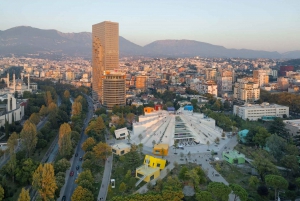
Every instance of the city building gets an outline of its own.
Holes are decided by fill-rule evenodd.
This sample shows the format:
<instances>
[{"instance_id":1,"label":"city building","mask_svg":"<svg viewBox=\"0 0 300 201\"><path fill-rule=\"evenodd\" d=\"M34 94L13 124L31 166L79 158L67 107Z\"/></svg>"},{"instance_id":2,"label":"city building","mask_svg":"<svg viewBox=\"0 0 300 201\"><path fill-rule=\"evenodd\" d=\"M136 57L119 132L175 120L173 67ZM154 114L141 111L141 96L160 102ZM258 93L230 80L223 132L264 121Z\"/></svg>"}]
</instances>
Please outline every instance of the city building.
<instances>
[{"instance_id":1,"label":"city building","mask_svg":"<svg viewBox=\"0 0 300 201\"><path fill-rule=\"evenodd\" d=\"M205 76L206 80L216 80L216 75L217 73L216 68L206 68L204 69L205 73Z\"/></svg>"},{"instance_id":2,"label":"city building","mask_svg":"<svg viewBox=\"0 0 300 201\"><path fill-rule=\"evenodd\" d=\"M105 105L110 109L115 105L125 105L125 75L119 74L120 75L109 73L119 68L119 24L115 22L105 21L100 23L92 25L92 78L93 98L100 101L104 105Z\"/></svg>"},{"instance_id":3,"label":"city building","mask_svg":"<svg viewBox=\"0 0 300 201\"><path fill-rule=\"evenodd\" d=\"M269 82L269 75L267 71L265 70L260 69L258 70L254 70L253 73L253 78L258 80L259 87L262 87L268 84Z\"/></svg>"},{"instance_id":4,"label":"city building","mask_svg":"<svg viewBox=\"0 0 300 201\"><path fill-rule=\"evenodd\" d=\"M287 90L289 86L289 82L288 78L284 77L278 77L277 79L278 89L283 90Z\"/></svg>"},{"instance_id":5,"label":"city building","mask_svg":"<svg viewBox=\"0 0 300 201\"><path fill-rule=\"evenodd\" d=\"M168 155L169 145L167 144L155 144L153 150L153 154L162 156L166 156Z\"/></svg>"},{"instance_id":6,"label":"city building","mask_svg":"<svg viewBox=\"0 0 300 201\"><path fill-rule=\"evenodd\" d=\"M218 77L217 75L217 83L218 95L221 96L225 93L230 92L232 91L233 85L232 86L233 80L233 72L228 70L224 70L226 71L222 71Z\"/></svg>"},{"instance_id":7,"label":"city building","mask_svg":"<svg viewBox=\"0 0 300 201\"><path fill-rule=\"evenodd\" d=\"M255 121L259 119L271 117L285 117L283 116L289 117L289 107L276 104L270 104L266 102L265 102L261 104L246 104L241 106L235 105L234 104L233 110L233 114L234 114L240 117L245 120L249 119L250 120Z\"/></svg>"},{"instance_id":8,"label":"city building","mask_svg":"<svg viewBox=\"0 0 300 201\"><path fill-rule=\"evenodd\" d=\"M136 184L137 187L142 181L149 182L154 179L158 178L160 174L160 170L162 170L164 169L166 164L166 160L158 158L148 155L146 155L144 161L143 165L137 168L136 171L136 178L140 179L139 180Z\"/></svg>"},{"instance_id":9,"label":"city building","mask_svg":"<svg viewBox=\"0 0 300 201\"><path fill-rule=\"evenodd\" d=\"M245 163L245 155L235 150L231 150L229 151L223 151L222 155L224 160L231 164L241 164Z\"/></svg>"},{"instance_id":10,"label":"city building","mask_svg":"<svg viewBox=\"0 0 300 201\"><path fill-rule=\"evenodd\" d=\"M258 84L253 82L253 81L246 79L237 80L239 81L234 84L234 92L233 96L236 100L237 99L247 102L252 102L258 100L260 97L260 89Z\"/></svg>"},{"instance_id":11,"label":"city building","mask_svg":"<svg viewBox=\"0 0 300 201\"><path fill-rule=\"evenodd\" d=\"M217 89L218 87L214 80L204 81L203 80L201 81L196 83L195 87L197 91L201 94L205 94L207 93L211 94L215 96L217 96L218 91Z\"/></svg>"},{"instance_id":12,"label":"city building","mask_svg":"<svg viewBox=\"0 0 300 201\"><path fill-rule=\"evenodd\" d=\"M25 112L26 100L18 100L11 94L6 94L2 96L1 95L0 100L7 100L7 104L1 104L0 107L0 126L4 126L6 121L10 124L16 121L21 121L24 116Z\"/></svg>"},{"instance_id":13,"label":"city building","mask_svg":"<svg viewBox=\"0 0 300 201\"><path fill-rule=\"evenodd\" d=\"M286 73L290 71L294 71L294 66L280 66L279 75L282 76L286 76Z\"/></svg>"},{"instance_id":14,"label":"city building","mask_svg":"<svg viewBox=\"0 0 300 201\"><path fill-rule=\"evenodd\" d=\"M119 155L120 156L125 154L129 152L130 152L131 148L131 146L123 142L119 142L121 143L115 144L112 146L111 145L112 151L112 153L116 155Z\"/></svg>"},{"instance_id":15,"label":"city building","mask_svg":"<svg viewBox=\"0 0 300 201\"><path fill-rule=\"evenodd\" d=\"M65 78L67 81L71 81L75 79L75 73L73 71L69 70L65 72Z\"/></svg>"},{"instance_id":16,"label":"city building","mask_svg":"<svg viewBox=\"0 0 300 201\"><path fill-rule=\"evenodd\" d=\"M125 139L129 134L129 133L126 127L120 129L118 129L114 131L116 139Z\"/></svg>"},{"instance_id":17,"label":"city building","mask_svg":"<svg viewBox=\"0 0 300 201\"><path fill-rule=\"evenodd\" d=\"M103 90L102 101L102 105L106 107L110 110L112 109L114 105L118 105L122 106L126 105L126 91L125 78L125 74L117 72L115 72L105 71L103 77L102 81L103 85Z\"/></svg>"},{"instance_id":18,"label":"city building","mask_svg":"<svg viewBox=\"0 0 300 201\"><path fill-rule=\"evenodd\" d=\"M25 84L23 80L23 76L21 76L21 79L16 79L15 74L13 74L13 79L11 82L10 78L9 73L7 73L6 84L8 86L0 90L0 95L11 94L15 94L16 92L18 96L22 96L25 91L27 91L32 92L30 80L30 76L28 74L27 77L27 85Z\"/></svg>"},{"instance_id":19,"label":"city building","mask_svg":"<svg viewBox=\"0 0 300 201\"><path fill-rule=\"evenodd\" d=\"M140 89L141 91L145 91L147 88L147 76L142 75L138 75L137 77L136 75L136 84L135 82L136 89Z\"/></svg>"}]
</instances>

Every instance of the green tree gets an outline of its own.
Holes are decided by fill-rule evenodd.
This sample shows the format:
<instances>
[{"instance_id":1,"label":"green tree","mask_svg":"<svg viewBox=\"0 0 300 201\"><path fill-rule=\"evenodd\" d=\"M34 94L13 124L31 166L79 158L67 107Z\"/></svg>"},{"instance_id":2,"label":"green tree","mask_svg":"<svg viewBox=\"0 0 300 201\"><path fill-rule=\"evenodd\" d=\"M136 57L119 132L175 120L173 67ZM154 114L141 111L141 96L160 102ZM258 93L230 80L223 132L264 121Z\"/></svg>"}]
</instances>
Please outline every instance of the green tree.
<instances>
[{"instance_id":1,"label":"green tree","mask_svg":"<svg viewBox=\"0 0 300 201\"><path fill-rule=\"evenodd\" d=\"M50 91L47 91L44 96L45 103L48 107L52 101L53 102L52 96Z\"/></svg>"},{"instance_id":2,"label":"green tree","mask_svg":"<svg viewBox=\"0 0 300 201\"><path fill-rule=\"evenodd\" d=\"M32 113L29 119L29 122L30 120L33 124L37 125L40 121L40 118L38 113Z\"/></svg>"},{"instance_id":3,"label":"green tree","mask_svg":"<svg viewBox=\"0 0 300 201\"><path fill-rule=\"evenodd\" d=\"M249 186L255 188L259 183L259 179L255 176L250 176L249 181Z\"/></svg>"},{"instance_id":4,"label":"green tree","mask_svg":"<svg viewBox=\"0 0 300 201\"><path fill-rule=\"evenodd\" d=\"M103 106L102 108L98 108L95 112L96 115L100 116L102 114L106 114L106 110Z\"/></svg>"},{"instance_id":5,"label":"green tree","mask_svg":"<svg viewBox=\"0 0 300 201\"><path fill-rule=\"evenodd\" d=\"M93 192L94 188L93 186L94 182L94 178L90 170L87 170L83 171L83 172L79 174L78 178L75 182L79 185L77 186L81 186Z\"/></svg>"},{"instance_id":6,"label":"green tree","mask_svg":"<svg viewBox=\"0 0 300 201\"><path fill-rule=\"evenodd\" d=\"M248 195L247 191L244 188L237 184L230 184L229 186L235 195L234 200L235 201L237 200L238 197L240 200L241 201L247 201Z\"/></svg>"},{"instance_id":7,"label":"green tree","mask_svg":"<svg viewBox=\"0 0 300 201\"><path fill-rule=\"evenodd\" d=\"M72 115L77 116L75 115L80 115L82 110L82 104L79 102L75 102L77 101L73 102L72 109Z\"/></svg>"},{"instance_id":8,"label":"green tree","mask_svg":"<svg viewBox=\"0 0 300 201\"><path fill-rule=\"evenodd\" d=\"M55 161L54 168L56 174L60 172L66 172L66 169L67 171L70 167L71 166L70 161L66 160L68 159L63 158L61 159L56 162Z\"/></svg>"},{"instance_id":9,"label":"green tree","mask_svg":"<svg viewBox=\"0 0 300 201\"><path fill-rule=\"evenodd\" d=\"M270 157L269 157L267 152L263 150L259 150L254 153L254 159L252 162L252 164L257 171L260 176L261 180L264 181L264 176L267 174L272 173L276 173L277 171L277 169L275 165L270 161Z\"/></svg>"},{"instance_id":10,"label":"green tree","mask_svg":"<svg viewBox=\"0 0 300 201\"><path fill-rule=\"evenodd\" d=\"M273 122L271 124L269 130L270 133L275 133L281 137L285 139L289 138L288 129L286 129L285 124L281 118L275 118Z\"/></svg>"},{"instance_id":11,"label":"green tree","mask_svg":"<svg viewBox=\"0 0 300 201\"><path fill-rule=\"evenodd\" d=\"M127 187L125 183L123 182L122 182L119 187L119 191L123 193L122 194L126 191Z\"/></svg>"},{"instance_id":12,"label":"green tree","mask_svg":"<svg viewBox=\"0 0 300 201\"><path fill-rule=\"evenodd\" d=\"M66 157L64 156L69 156L71 154L72 146L71 136L71 132L70 132L66 134L61 138L59 140L59 149L60 155Z\"/></svg>"},{"instance_id":13,"label":"green tree","mask_svg":"<svg viewBox=\"0 0 300 201\"><path fill-rule=\"evenodd\" d=\"M105 162L105 161L112 153L111 148L108 144L100 142L99 144L98 142L98 144L94 146L93 151L95 155L95 158L101 161Z\"/></svg>"},{"instance_id":14,"label":"green tree","mask_svg":"<svg viewBox=\"0 0 300 201\"><path fill-rule=\"evenodd\" d=\"M87 189L82 187L83 186L78 186L73 193L71 199L71 201L93 201L94 199L93 195L91 191Z\"/></svg>"},{"instance_id":15,"label":"green tree","mask_svg":"<svg viewBox=\"0 0 300 201\"><path fill-rule=\"evenodd\" d=\"M126 118L129 123L132 124L133 121L135 117L136 116L132 113L130 113L126 115Z\"/></svg>"},{"instance_id":16,"label":"green tree","mask_svg":"<svg viewBox=\"0 0 300 201\"><path fill-rule=\"evenodd\" d=\"M34 173L32 177L33 181L32 180L32 185L39 193L39 194L43 201L45 201L50 200L54 198L55 190L57 189L56 180L54 174L54 169L52 164L48 163L47 163L43 165L41 163Z\"/></svg>"},{"instance_id":17,"label":"green tree","mask_svg":"<svg viewBox=\"0 0 300 201\"><path fill-rule=\"evenodd\" d=\"M59 131L59 139L58 141L60 154L63 156L66 156L70 154L72 148L71 135L71 128L69 124L67 123L65 123L61 125Z\"/></svg>"},{"instance_id":18,"label":"green tree","mask_svg":"<svg viewBox=\"0 0 300 201\"><path fill-rule=\"evenodd\" d=\"M156 141L154 139L152 142L153 148L156 143Z\"/></svg>"},{"instance_id":19,"label":"green tree","mask_svg":"<svg viewBox=\"0 0 300 201\"><path fill-rule=\"evenodd\" d=\"M213 197L212 199L212 194L210 192L206 191L201 191L197 193L196 194L196 200L199 201L214 201Z\"/></svg>"},{"instance_id":20,"label":"green tree","mask_svg":"<svg viewBox=\"0 0 300 201\"><path fill-rule=\"evenodd\" d=\"M297 156L293 155L285 155L281 160L282 165L287 168L292 170L292 171L294 174L299 172L299 165Z\"/></svg>"},{"instance_id":21,"label":"green tree","mask_svg":"<svg viewBox=\"0 0 300 201\"><path fill-rule=\"evenodd\" d=\"M89 151L93 150L92 149L96 144L96 142L93 137L88 137L90 138L87 138L85 142L82 144L82 148L85 152Z\"/></svg>"},{"instance_id":22,"label":"green tree","mask_svg":"<svg viewBox=\"0 0 300 201\"><path fill-rule=\"evenodd\" d=\"M258 131L253 138L253 141L257 144L261 146L259 147L264 147L266 143L266 139L272 134L268 133L268 132L264 127L260 127L258 130Z\"/></svg>"},{"instance_id":23,"label":"green tree","mask_svg":"<svg viewBox=\"0 0 300 201\"><path fill-rule=\"evenodd\" d=\"M29 157L31 153L35 148L37 143L37 133L36 126L34 124L27 120L28 121L25 121L23 128L20 134L22 140L22 144L24 147L26 151L27 155L27 157Z\"/></svg>"},{"instance_id":24,"label":"green tree","mask_svg":"<svg viewBox=\"0 0 300 201\"><path fill-rule=\"evenodd\" d=\"M284 190L288 188L288 184L287 180L280 176L276 175L266 175L265 180L267 185L274 188L275 192L275 201L277 196L277 191L281 189L285 189Z\"/></svg>"},{"instance_id":25,"label":"green tree","mask_svg":"<svg viewBox=\"0 0 300 201\"><path fill-rule=\"evenodd\" d=\"M21 193L19 195L18 201L30 201L30 198L29 191L24 189L25 188L22 188Z\"/></svg>"},{"instance_id":26,"label":"green tree","mask_svg":"<svg viewBox=\"0 0 300 201\"><path fill-rule=\"evenodd\" d=\"M229 197L229 195L231 192L231 188L223 183L217 182L210 182L207 189L208 189L208 191L212 193L212 195L216 200L227 201L228 201Z\"/></svg>"},{"instance_id":27,"label":"green tree","mask_svg":"<svg viewBox=\"0 0 300 201\"><path fill-rule=\"evenodd\" d=\"M10 154L13 154L14 152L15 146L19 145L18 144L18 138L19 138L17 133L15 132L13 132L10 136L8 140L7 141L7 145L9 149Z\"/></svg>"},{"instance_id":28,"label":"green tree","mask_svg":"<svg viewBox=\"0 0 300 201\"><path fill-rule=\"evenodd\" d=\"M67 90L65 90L64 93L64 98L69 99L70 97L70 92Z\"/></svg>"},{"instance_id":29,"label":"green tree","mask_svg":"<svg viewBox=\"0 0 300 201\"><path fill-rule=\"evenodd\" d=\"M42 105L39 111L39 115L42 116L46 116L48 113L48 108L44 106L46 105Z\"/></svg>"},{"instance_id":30,"label":"green tree","mask_svg":"<svg viewBox=\"0 0 300 201\"><path fill-rule=\"evenodd\" d=\"M16 180L22 185L26 185L31 184L32 180L32 176L34 172L37 167L37 164L30 158L24 160L23 161L20 166L17 167L16 174Z\"/></svg>"},{"instance_id":31,"label":"green tree","mask_svg":"<svg viewBox=\"0 0 300 201\"><path fill-rule=\"evenodd\" d=\"M178 175L179 179L180 179L184 181L185 181L189 178L187 174L188 170L189 169L185 166L183 167L182 167L179 173L179 177Z\"/></svg>"},{"instance_id":32,"label":"green tree","mask_svg":"<svg viewBox=\"0 0 300 201\"><path fill-rule=\"evenodd\" d=\"M266 139L266 146L268 147L269 151L273 156L275 159L280 160L283 156L286 149L287 144L286 143L284 139L275 134L272 135Z\"/></svg>"},{"instance_id":33,"label":"green tree","mask_svg":"<svg viewBox=\"0 0 300 201\"><path fill-rule=\"evenodd\" d=\"M185 173L187 178L188 178L190 182L196 190L198 188L200 179L196 169L191 169L193 170L190 170Z\"/></svg>"},{"instance_id":34,"label":"green tree","mask_svg":"<svg viewBox=\"0 0 300 201\"><path fill-rule=\"evenodd\" d=\"M138 137L140 141L141 144L141 140L143 139L143 136L140 134L139 133Z\"/></svg>"}]
</instances>

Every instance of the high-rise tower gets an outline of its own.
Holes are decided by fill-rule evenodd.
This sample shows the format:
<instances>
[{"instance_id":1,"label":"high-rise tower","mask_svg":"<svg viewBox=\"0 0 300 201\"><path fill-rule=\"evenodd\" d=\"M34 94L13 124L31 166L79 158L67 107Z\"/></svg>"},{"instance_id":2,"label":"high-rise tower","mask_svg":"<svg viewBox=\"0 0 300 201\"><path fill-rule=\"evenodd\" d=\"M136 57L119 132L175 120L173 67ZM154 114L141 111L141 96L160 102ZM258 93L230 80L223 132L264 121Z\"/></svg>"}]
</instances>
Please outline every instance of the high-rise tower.
<instances>
[{"instance_id":1,"label":"high-rise tower","mask_svg":"<svg viewBox=\"0 0 300 201\"><path fill-rule=\"evenodd\" d=\"M93 98L98 100L110 109L114 105L125 105L125 89L125 85L120 89L123 90L121 94L124 94L122 97L110 98L109 107L104 100L106 96L112 96L114 91L108 89L104 89L104 87L107 86L108 82L115 82L113 78L118 78L119 81L120 76L110 77L110 79L106 81L106 85L103 85L103 81L107 76L105 75L111 74L119 68L119 25L115 22L106 21L99 23L92 26L92 38L93 42L92 53L92 80L93 94ZM117 73L118 75L121 73Z\"/></svg>"}]
</instances>

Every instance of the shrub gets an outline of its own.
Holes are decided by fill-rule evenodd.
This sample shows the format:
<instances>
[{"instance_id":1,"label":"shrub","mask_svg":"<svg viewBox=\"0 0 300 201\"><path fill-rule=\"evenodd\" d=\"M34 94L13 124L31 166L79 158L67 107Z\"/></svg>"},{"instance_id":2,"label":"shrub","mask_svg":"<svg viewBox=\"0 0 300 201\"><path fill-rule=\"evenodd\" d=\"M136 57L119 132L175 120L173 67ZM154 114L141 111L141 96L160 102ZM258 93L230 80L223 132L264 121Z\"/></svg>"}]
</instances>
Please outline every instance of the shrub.
<instances>
[{"instance_id":1,"label":"shrub","mask_svg":"<svg viewBox=\"0 0 300 201\"><path fill-rule=\"evenodd\" d=\"M269 192L268 193L268 188L265 186L259 186L257 189L257 193L261 196L267 196Z\"/></svg>"}]
</instances>

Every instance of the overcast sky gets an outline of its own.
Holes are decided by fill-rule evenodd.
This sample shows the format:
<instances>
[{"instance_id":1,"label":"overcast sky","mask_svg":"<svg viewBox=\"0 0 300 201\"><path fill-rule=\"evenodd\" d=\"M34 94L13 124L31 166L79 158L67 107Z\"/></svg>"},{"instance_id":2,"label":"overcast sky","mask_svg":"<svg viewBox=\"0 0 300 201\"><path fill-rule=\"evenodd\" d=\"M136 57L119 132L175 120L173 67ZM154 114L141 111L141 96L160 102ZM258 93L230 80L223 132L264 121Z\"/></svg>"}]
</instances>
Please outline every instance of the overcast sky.
<instances>
[{"instance_id":1,"label":"overcast sky","mask_svg":"<svg viewBox=\"0 0 300 201\"><path fill-rule=\"evenodd\" d=\"M223 46L227 48L240 48L285 52L285 51L300 50L300 0L0 0L0 30L5 30L17 26L25 25L43 29L55 29L64 32L81 32L86 31L91 32L92 25L105 20L119 22L120 35L133 42L140 45L145 45L156 40L171 39L187 39L200 41Z\"/></svg>"}]
</instances>

